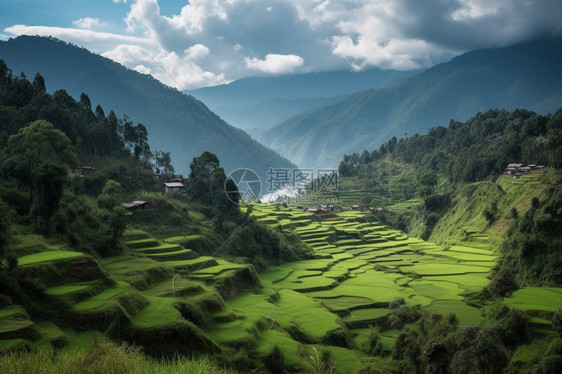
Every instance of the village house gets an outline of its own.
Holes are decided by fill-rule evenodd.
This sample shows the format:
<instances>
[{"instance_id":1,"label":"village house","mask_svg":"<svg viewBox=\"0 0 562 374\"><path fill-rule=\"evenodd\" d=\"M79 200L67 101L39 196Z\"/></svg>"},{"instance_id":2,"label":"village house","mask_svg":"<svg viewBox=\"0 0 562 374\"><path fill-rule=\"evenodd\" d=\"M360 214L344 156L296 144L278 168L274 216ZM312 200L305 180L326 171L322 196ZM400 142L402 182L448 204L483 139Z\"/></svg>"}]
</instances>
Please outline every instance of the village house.
<instances>
[{"instance_id":1,"label":"village house","mask_svg":"<svg viewBox=\"0 0 562 374\"><path fill-rule=\"evenodd\" d=\"M128 210L144 209L148 202L144 201L140 201L139 200L129 203L121 203L120 206Z\"/></svg>"},{"instance_id":2,"label":"village house","mask_svg":"<svg viewBox=\"0 0 562 374\"><path fill-rule=\"evenodd\" d=\"M163 188L164 186L164 192L167 194L173 194L182 193L185 191L185 187L183 183L177 182L167 182L162 185Z\"/></svg>"},{"instance_id":3,"label":"village house","mask_svg":"<svg viewBox=\"0 0 562 374\"><path fill-rule=\"evenodd\" d=\"M544 168L544 165L540 165L532 164L526 165L522 163L511 163L506 166L506 167L503 174L507 175L511 175L515 178L519 178L521 175L530 173L532 171L542 169Z\"/></svg>"}]
</instances>

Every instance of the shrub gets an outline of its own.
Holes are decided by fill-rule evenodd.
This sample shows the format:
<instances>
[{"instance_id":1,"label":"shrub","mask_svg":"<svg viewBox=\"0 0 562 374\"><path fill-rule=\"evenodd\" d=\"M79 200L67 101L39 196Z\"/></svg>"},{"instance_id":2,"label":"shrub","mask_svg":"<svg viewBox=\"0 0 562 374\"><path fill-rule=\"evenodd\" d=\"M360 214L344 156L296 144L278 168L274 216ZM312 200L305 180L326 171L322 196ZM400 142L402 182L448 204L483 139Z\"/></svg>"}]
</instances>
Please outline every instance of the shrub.
<instances>
[{"instance_id":1,"label":"shrub","mask_svg":"<svg viewBox=\"0 0 562 374\"><path fill-rule=\"evenodd\" d=\"M515 275L513 271L505 267L501 267L500 270L493 274L489 283L487 289L492 295L502 297L509 293L519 289L515 280Z\"/></svg>"},{"instance_id":2,"label":"shrub","mask_svg":"<svg viewBox=\"0 0 562 374\"><path fill-rule=\"evenodd\" d=\"M370 328L368 335L367 345L365 351L369 354L373 355L377 355L381 353L383 349L383 347L378 329L374 328Z\"/></svg>"},{"instance_id":3,"label":"shrub","mask_svg":"<svg viewBox=\"0 0 562 374\"><path fill-rule=\"evenodd\" d=\"M265 363L264 361L266 367L271 373L275 374L279 373L283 373L285 369L284 364L284 358L282 353L277 344L273 349L271 354L265 358Z\"/></svg>"},{"instance_id":4,"label":"shrub","mask_svg":"<svg viewBox=\"0 0 562 374\"><path fill-rule=\"evenodd\" d=\"M561 338L562 336L562 307L558 306L555 311L553 315L552 322L552 326L553 330L557 332Z\"/></svg>"}]
</instances>

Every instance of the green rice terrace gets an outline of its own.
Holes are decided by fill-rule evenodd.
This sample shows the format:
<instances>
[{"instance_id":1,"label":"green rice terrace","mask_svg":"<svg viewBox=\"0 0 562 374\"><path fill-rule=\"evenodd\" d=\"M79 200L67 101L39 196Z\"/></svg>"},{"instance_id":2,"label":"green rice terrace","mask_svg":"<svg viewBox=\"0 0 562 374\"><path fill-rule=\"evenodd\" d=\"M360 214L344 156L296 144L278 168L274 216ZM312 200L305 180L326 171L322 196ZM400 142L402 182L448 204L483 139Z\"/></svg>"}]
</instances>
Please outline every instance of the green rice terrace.
<instances>
[{"instance_id":1,"label":"green rice terrace","mask_svg":"<svg viewBox=\"0 0 562 374\"><path fill-rule=\"evenodd\" d=\"M444 316L453 313L461 327L485 322L484 310L472 299L487 285L498 254L487 235L473 229L460 241L443 246L409 236L402 232L365 218L368 213L347 211L321 216L292 207L254 204L250 215L276 230L295 234L310 250L311 258L269 267L257 275L252 266L213 256L203 256L183 245L198 235L188 235L157 239L144 230L129 228L124 237L128 253L100 259L48 244L39 236L22 235L14 249L20 254L17 272L37 288L37 303L44 306L44 321L31 319L23 307L16 305L0 309L0 350L5 352L31 349L48 343L62 348L77 334L88 334L90 330L103 331L110 337L141 345L152 355L164 355L172 351L191 355L195 352L213 355L235 357L238 350L243 349L254 359L268 361L277 354L285 368L299 372L322 350L328 350L337 373L355 373L374 364L382 372L393 370L392 351L402 329L392 321L393 304L441 312ZM551 315L562 302L562 288L522 288L504 301L506 305L526 312L530 317L530 324L537 334L552 336ZM369 340L375 330L379 337L376 355L369 349ZM517 359L525 360L525 354L517 352ZM533 350L538 348L523 346L522 350Z\"/></svg>"},{"instance_id":2,"label":"green rice terrace","mask_svg":"<svg viewBox=\"0 0 562 374\"><path fill-rule=\"evenodd\" d=\"M393 372L395 345L404 329L395 319L397 308L404 306L416 310L436 311L445 316L454 313L458 326L486 325L487 315L479 297L498 261L498 238L503 220L488 228L477 203L470 212L461 201L450 213L453 222L460 213L470 225L459 229L463 235L448 234L449 241L442 245L412 237L376 221L371 213L348 210L317 214L289 206L253 204L250 213L244 205L242 211L281 234L294 235L309 249L309 258L268 267L258 274L253 266L234 259L200 254L188 247L193 243L206 243L198 233L155 238L147 231L129 227L124 234L125 253L115 256L96 258L49 242L40 235L19 235L10 248L18 255L16 278L26 279L27 294L34 297L34 305L42 310L37 319L38 312L14 305L0 309L0 351L5 352L30 351L38 347L51 346L61 348L75 346L74 339L85 339L96 330L104 333L99 339L116 339L139 345L153 357L165 356L173 352L186 355L206 354L231 367L241 349L252 360L268 363L275 357L283 368L297 372L304 371L328 351L332 367L339 373L353 373L375 367L381 372ZM556 334L551 327L554 313L562 303L562 287L529 287L519 289L504 299L505 306L523 311L527 315L533 335L546 338L519 346L512 359L520 366L531 362ZM523 207L531 190L513 186L513 181L505 178L499 181L510 201ZM474 190L481 195L491 187L484 182ZM534 186L537 178L515 182ZM251 370L239 361L236 367L242 371Z\"/></svg>"}]
</instances>

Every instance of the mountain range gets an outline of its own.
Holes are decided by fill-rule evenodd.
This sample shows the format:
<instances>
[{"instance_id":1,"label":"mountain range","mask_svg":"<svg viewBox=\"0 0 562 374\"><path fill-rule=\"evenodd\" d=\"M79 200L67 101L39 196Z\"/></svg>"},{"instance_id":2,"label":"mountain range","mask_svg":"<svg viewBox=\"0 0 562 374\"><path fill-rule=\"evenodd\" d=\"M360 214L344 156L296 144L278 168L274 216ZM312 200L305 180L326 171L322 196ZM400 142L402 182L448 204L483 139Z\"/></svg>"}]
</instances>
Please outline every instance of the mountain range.
<instances>
[{"instance_id":1,"label":"mountain range","mask_svg":"<svg viewBox=\"0 0 562 374\"><path fill-rule=\"evenodd\" d=\"M248 168L254 170L264 179L269 168L290 168L295 167L288 160L254 140L245 132L228 124L198 100L177 90L164 85L152 77L127 68L111 60L74 45L50 37L19 36L21 37L0 42L0 56L16 76L22 72L31 80L38 72L45 78L47 91L51 93L59 89L64 89L72 96L78 99L83 91L90 98L93 108L99 104L107 112L112 109L119 117L125 114L133 121L142 123L148 130L151 149L171 152L172 163L176 171L187 175L192 158L207 150L216 154L227 173L239 168Z\"/></svg>"},{"instance_id":2,"label":"mountain range","mask_svg":"<svg viewBox=\"0 0 562 374\"><path fill-rule=\"evenodd\" d=\"M356 92L372 88L390 87L405 78L420 72L420 70L401 71L397 70L383 70L374 68L357 72L342 70L301 74L243 78L224 85L213 86L185 92L192 95L202 101L229 123L235 126L246 130L255 135L259 135L264 131L302 111L338 102Z\"/></svg>"},{"instance_id":3,"label":"mountain range","mask_svg":"<svg viewBox=\"0 0 562 374\"><path fill-rule=\"evenodd\" d=\"M543 114L554 111L562 105L562 39L552 39L529 42L507 47L471 51L403 80L392 87L372 89L357 93L340 102L306 111L287 120L266 132L259 140L276 150L301 167L336 167L344 153L360 152L364 149L373 150L394 136L398 138L417 133L423 134L433 126L446 126L451 119L465 121L476 113L496 108L509 110L524 108Z\"/></svg>"},{"instance_id":4,"label":"mountain range","mask_svg":"<svg viewBox=\"0 0 562 374\"><path fill-rule=\"evenodd\" d=\"M431 126L445 126L452 119L463 121L480 112L495 108L511 110L522 107L540 113L554 112L562 104L562 39L534 41L507 47L471 51L421 72L384 71L373 69L360 73L338 71L284 76L247 78L226 85L201 89L191 92L207 103L160 83L149 75L144 75L87 50L53 38L23 36L0 43L0 56L16 74L23 72L31 79L38 71L45 79L49 93L62 88L75 97L87 92L93 106L99 104L107 111L112 109L119 115L126 114L135 122L140 122L147 126L151 148L171 152L173 165L178 172L186 174L191 159L206 150L216 153L228 173L238 168L248 168L257 172L264 181L270 168L293 168L295 164L305 168L335 168L345 153L359 152L363 149L374 149L394 136L398 138L417 133L424 134ZM244 131L230 125L206 106L209 101L218 107L222 105L254 119L261 130L253 132L265 146L259 143ZM268 129L264 118L293 114L299 108L305 110ZM378 87L349 95L350 91L364 87Z\"/></svg>"}]
</instances>

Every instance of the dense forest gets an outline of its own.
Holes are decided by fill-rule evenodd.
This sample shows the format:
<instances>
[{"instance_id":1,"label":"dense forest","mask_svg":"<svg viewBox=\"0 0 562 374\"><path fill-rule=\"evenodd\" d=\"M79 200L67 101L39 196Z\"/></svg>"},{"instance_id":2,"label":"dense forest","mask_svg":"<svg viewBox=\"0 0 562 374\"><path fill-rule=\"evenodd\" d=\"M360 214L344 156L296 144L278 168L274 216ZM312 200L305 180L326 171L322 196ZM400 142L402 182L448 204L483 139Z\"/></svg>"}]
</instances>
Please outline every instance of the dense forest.
<instances>
[{"instance_id":1,"label":"dense forest","mask_svg":"<svg viewBox=\"0 0 562 374\"><path fill-rule=\"evenodd\" d=\"M370 151L365 150L360 154L345 155L339 166L339 171L342 176L354 176L359 174L363 166L386 157L398 162L409 164L439 173L447 177L451 183L472 182L501 174L508 163L541 164L553 167L559 167L562 160L562 108L553 114L539 115L529 110L517 110L510 112L503 110L492 110L478 114L466 122L451 121L448 128L442 127L431 128L426 135L416 135L398 140L395 136L377 149Z\"/></svg>"}]
</instances>

